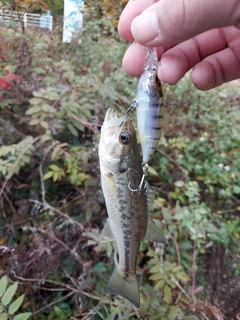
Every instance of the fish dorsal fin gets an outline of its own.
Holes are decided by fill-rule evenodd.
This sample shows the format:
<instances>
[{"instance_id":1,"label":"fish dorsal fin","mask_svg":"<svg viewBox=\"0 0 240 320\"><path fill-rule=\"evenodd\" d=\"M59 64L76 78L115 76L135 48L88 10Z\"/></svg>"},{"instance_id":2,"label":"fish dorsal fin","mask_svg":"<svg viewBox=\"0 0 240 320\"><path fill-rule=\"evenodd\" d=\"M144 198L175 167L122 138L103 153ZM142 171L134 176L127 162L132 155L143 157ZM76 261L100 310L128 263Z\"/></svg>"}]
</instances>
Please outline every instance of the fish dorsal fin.
<instances>
[{"instance_id":1,"label":"fish dorsal fin","mask_svg":"<svg viewBox=\"0 0 240 320\"><path fill-rule=\"evenodd\" d=\"M113 235L109 221L108 220L104 227L101 233L100 238L100 242L116 241L115 240L114 235Z\"/></svg>"},{"instance_id":2,"label":"fish dorsal fin","mask_svg":"<svg viewBox=\"0 0 240 320\"><path fill-rule=\"evenodd\" d=\"M149 215L148 214L147 225L147 226L144 238L143 240L144 240L166 244L166 240L161 230L155 223Z\"/></svg>"},{"instance_id":3,"label":"fish dorsal fin","mask_svg":"<svg viewBox=\"0 0 240 320\"><path fill-rule=\"evenodd\" d=\"M161 230L155 223L149 215L147 213L147 226L144 238L143 240L162 243L165 244L166 240ZM158 188L151 186L146 180L145 182L145 191L147 198L147 212L149 212L154 200L155 200L157 195L159 192Z\"/></svg>"},{"instance_id":4,"label":"fish dorsal fin","mask_svg":"<svg viewBox=\"0 0 240 320\"><path fill-rule=\"evenodd\" d=\"M156 199L157 195L159 192L158 188L152 186L146 181L145 182L144 188L145 186L145 191L147 198L147 209L148 213L149 211L152 206L154 200Z\"/></svg>"}]
</instances>

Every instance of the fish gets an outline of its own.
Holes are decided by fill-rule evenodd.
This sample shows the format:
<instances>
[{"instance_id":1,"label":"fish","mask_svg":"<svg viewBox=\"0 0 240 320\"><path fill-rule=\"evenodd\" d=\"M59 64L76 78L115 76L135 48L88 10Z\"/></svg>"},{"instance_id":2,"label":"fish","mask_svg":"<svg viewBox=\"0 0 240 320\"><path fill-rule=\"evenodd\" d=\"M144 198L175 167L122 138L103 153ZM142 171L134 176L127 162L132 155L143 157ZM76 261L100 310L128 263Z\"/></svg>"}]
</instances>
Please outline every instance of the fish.
<instances>
[{"instance_id":1,"label":"fish","mask_svg":"<svg viewBox=\"0 0 240 320\"><path fill-rule=\"evenodd\" d=\"M136 96L132 102L132 106L136 107L137 117L137 125L142 152L142 158L143 162L147 164L150 158L157 146L161 137L163 127L164 113L164 100L161 82L157 74L158 64L157 53L155 48L147 48L147 52L145 60L145 67L143 72L139 79L137 86L136 92Z\"/></svg>"},{"instance_id":2,"label":"fish","mask_svg":"<svg viewBox=\"0 0 240 320\"><path fill-rule=\"evenodd\" d=\"M144 188L137 193L130 188L137 188L141 181L143 174L142 164L140 152L135 130L129 115L126 112L123 116L118 117L116 111L110 108L106 113L103 125L102 124L99 146L99 156L101 179L101 185L105 201L108 214L108 219L101 233L100 238L100 242L115 241L117 246L118 256L117 266L109 280L106 287L107 294L115 295L119 295L127 299L137 308L140 306L140 297L136 275L136 267L138 254L141 241L144 240L159 242L165 244L165 238L161 230L150 217L148 214L149 204L155 196L155 190L145 181Z\"/></svg>"}]
</instances>

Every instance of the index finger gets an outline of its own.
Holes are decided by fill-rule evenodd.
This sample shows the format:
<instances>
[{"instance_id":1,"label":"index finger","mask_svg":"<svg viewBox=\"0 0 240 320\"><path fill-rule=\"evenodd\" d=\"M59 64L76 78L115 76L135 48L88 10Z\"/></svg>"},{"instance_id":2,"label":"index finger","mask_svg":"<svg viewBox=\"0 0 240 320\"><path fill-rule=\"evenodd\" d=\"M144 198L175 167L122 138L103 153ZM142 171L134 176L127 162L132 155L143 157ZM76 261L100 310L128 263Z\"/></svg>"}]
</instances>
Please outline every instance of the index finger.
<instances>
[{"instance_id":1,"label":"index finger","mask_svg":"<svg viewBox=\"0 0 240 320\"><path fill-rule=\"evenodd\" d=\"M131 24L134 18L142 13L142 12L153 4L159 1L157 0L130 0L127 4L120 17L118 25L118 32L120 36L126 40L130 40L130 41L134 40L134 39L131 32Z\"/></svg>"}]
</instances>

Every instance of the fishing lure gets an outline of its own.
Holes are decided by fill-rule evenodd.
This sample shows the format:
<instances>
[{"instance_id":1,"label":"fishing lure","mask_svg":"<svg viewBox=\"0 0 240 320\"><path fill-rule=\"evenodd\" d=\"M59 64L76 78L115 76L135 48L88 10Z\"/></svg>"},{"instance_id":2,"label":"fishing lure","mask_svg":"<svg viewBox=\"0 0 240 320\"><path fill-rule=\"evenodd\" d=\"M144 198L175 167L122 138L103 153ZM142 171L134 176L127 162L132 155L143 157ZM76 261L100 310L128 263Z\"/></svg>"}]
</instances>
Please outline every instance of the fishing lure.
<instances>
[{"instance_id":1,"label":"fishing lure","mask_svg":"<svg viewBox=\"0 0 240 320\"><path fill-rule=\"evenodd\" d=\"M128 112L135 107L137 112L137 125L142 152L142 159L144 164L147 164L150 158L157 146L161 136L163 125L164 109L163 100L163 94L161 84L157 74L158 64L158 60L156 48L148 47L146 56L145 60L145 64L144 71L139 79L136 91L136 97L133 99L130 108L126 111Z\"/></svg>"}]
</instances>

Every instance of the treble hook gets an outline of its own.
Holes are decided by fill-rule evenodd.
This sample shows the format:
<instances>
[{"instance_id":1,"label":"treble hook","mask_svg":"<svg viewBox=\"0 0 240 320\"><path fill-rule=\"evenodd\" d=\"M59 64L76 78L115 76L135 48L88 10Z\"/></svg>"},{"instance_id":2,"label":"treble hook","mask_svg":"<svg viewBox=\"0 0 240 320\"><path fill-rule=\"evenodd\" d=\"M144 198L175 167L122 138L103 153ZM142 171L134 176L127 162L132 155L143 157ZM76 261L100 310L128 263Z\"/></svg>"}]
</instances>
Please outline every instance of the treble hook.
<instances>
[{"instance_id":1,"label":"treble hook","mask_svg":"<svg viewBox=\"0 0 240 320\"><path fill-rule=\"evenodd\" d=\"M136 98L134 98L131 102L130 107L126 110L125 114L128 114L132 109L137 107L138 106L138 102Z\"/></svg>"},{"instance_id":2,"label":"treble hook","mask_svg":"<svg viewBox=\"0 0 240 320\"><path fill-rule=\"evenodd\" d=\"M143 175L139 185L137 189L132 189L130 184L132 183L130 181L128 185L129 190L133 192L142 193L144 190L144 195L145 193L146 187L144 183L145 179L148 169L148 165L145 163L143 163L142 166L143 171Z\"/></svg>"}]
</instances>

